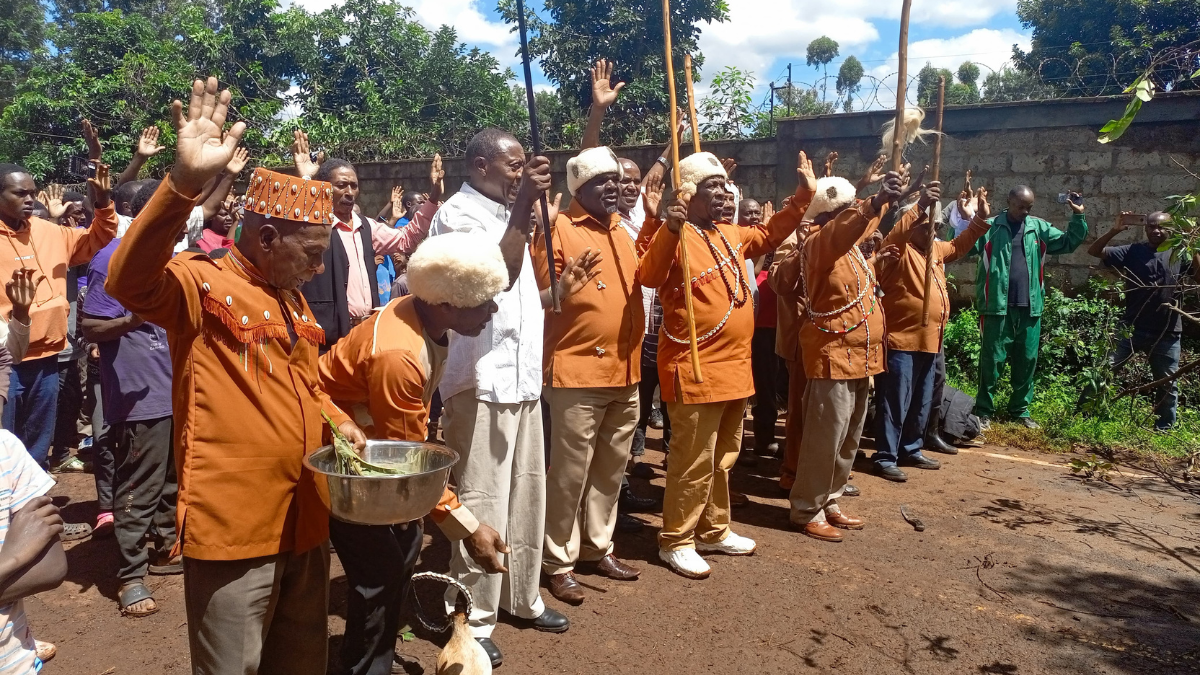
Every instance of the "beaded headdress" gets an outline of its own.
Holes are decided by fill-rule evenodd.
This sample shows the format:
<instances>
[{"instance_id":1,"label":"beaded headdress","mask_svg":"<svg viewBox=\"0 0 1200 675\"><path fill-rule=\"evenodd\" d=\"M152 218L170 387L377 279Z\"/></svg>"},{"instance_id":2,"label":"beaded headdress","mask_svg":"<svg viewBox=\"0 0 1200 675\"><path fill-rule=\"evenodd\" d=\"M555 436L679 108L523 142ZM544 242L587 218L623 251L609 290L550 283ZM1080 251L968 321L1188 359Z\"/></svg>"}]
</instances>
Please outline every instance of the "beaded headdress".
<instances>
[{"instance_id":1,"label":"beaded headdress","mask_svg":"<svg viewBox=\"0 0 1200 675\"><path fill-rule=\"evenodd\" d=\"M245 209L269 218L278 218L296 221L325 224L329 224L332 211L332 190L329 182L301 178L257 167L251 176L245 202Z\"/></svg>"}]
</instances>

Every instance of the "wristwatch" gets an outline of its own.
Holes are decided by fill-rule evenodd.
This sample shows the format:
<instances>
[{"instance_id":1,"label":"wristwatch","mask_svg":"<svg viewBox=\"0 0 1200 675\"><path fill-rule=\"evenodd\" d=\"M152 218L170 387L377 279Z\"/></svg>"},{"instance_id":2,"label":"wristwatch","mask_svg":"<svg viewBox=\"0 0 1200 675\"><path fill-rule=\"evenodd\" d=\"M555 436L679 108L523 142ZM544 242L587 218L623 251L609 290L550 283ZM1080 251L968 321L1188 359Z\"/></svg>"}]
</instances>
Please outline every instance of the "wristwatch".
<instances>
[{"instance_id":1,"label":"wristwatch","mask_svg":"<svg viewBox=\"0 0 1200 675\"><path fill-rule=\"evenodd\" d=\"M656 163L660 164L665 168L669 168L667 157L659 155L661 156L656 160Z\"/></svg>"}]
</instances>

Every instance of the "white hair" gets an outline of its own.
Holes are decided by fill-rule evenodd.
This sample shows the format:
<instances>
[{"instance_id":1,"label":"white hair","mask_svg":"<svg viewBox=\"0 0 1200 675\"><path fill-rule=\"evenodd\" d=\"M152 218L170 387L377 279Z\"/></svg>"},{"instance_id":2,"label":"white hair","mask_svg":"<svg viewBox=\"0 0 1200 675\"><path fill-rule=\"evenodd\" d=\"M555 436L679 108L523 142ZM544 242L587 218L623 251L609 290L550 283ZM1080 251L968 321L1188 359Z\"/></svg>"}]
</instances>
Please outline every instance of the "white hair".
<instances>
[{"instance_id":1,"label":"white hair","mask_svg":"<svg viewBox=\"0 0 1200 675\"><path fill-rule=\"evenodd\" d=\"M410 257L407 270L408 286L414 296L430 304L447 304L464 309L481 306L491 300L509 285L508 270L498 244L477 234L462 232L451 232L426 239Z\"/></svg>"},{"instance_id":2,"label":"white hair","mask_svg":"<svg viewBox=\"0 0 1200 675\"><path fill-rule=\"evenodd\" d=\"M924 119L925 113L923 109L918 107L907 107L904 112L902 128L904 134L902 138L902 148L907 145L919 139L923 141L926 136L939 134L936 130L924 129L920 126ZM893 149L895 120L894 117L883 125L882 144L880 154L890 155Z\"/></svg>"}]
</instances>

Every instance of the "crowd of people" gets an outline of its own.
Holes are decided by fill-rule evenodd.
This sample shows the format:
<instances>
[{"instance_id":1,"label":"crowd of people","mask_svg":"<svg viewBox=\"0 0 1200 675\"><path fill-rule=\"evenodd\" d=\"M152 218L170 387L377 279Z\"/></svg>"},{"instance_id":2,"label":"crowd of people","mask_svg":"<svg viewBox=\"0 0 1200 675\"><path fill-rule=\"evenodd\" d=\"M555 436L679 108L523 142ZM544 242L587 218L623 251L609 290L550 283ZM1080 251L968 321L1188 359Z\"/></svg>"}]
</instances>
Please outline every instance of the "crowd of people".
<instances>
[{"instance_id":1,"label":"crowd of people","mask_svg":"<svg viewBox=\"0 0 1200 675\"><path fill-rule=\"evenodd\" d=\"M658 556L673 572L695 580L712 574L703 554L753 555L757 543L732 529L731 510L748 499L730 490L730 470L759 456L782 455L779 486L789 496L791 527L812 539L836 543L865 524L844 507L864 428L876 441L870 470L887 480L906 481L906 468L939 469L926 450L947 454L991 423L1000 365L1012 363L1008 416L1029 425L1047 256L1072 252L1087 236L1082 197L1072 194L1066 231L1032 215L1034 192L1015 185L1000 213L970 178L941 212L942 185L913 170L885 171L883 155L856 184L836 175L834 153L820 178L803 151L797 159L797 189L779 208L744 196L731 178L735 162L698 151L679 162L679 185L671 186L670 147L646 170L599 143L603 118L621 90L603 61L592 70L594 101L581 150L565 167L570 205L549 199L548 221L536 206L551 189L550 160L527 153L511 132L485 128L466 146L467 181L445 201L441 158L431 164L428 193L398 188L374 219L361 214L356 167L341 158L314 159L302 130L293 136L294 175L255 168L243 196L231 195L250 158L239 143L245 124L225 125L230 96L212 79L194 82L189 103L174 103L175 162L163 180L138 178L146 159L163 150L155 126L143 133L130 166L113 181L95 130L83 122L93 168L86 195L37 186L25 168L0 163L0 230L16 255L0 257L6 288L0 332L4 432L0 432L0 604L13 629L0 639L0 670L33 673L54 651L32 639L19 599L61 583L67 565L60 541L114 534L120 556L118 603L123 616L146 617L160 610L145 575L183 573L191 663L195 673L324 673L331 542L347 575L348 609L340 673L391 673L403 604L422 544L423 522L363 526L329 517L302 457L329 442L331 425L361 449L369 439L441 440L461 457L432 519L452 543L449 573L471 591L470 632L495 667L504 659L491 634L501 613L536 631L566 632L570 618L544 603L541 589L570 606L587 601L580 573L633 582L641 570L616 555L613 532L645 526L629 512L662 510ZM1180 318L1160 305L1187 267L1158 252L1165 215L1150 214L1144 244L1108 246L1127 220L1094 242L1088 252L1128 274L1130 337L1117 359L1141 350L1163 377L1178 368ZM969 256L980 259L976 293L983 337L978 394L973 404L945 384L944 330L951 311L944 264ZM99 512L95 523L64 523L47 496L53 471L93 471ZM649 427L662 427L666 490L661 502L635 494L628 481L658 476L644 458ZM1160 428L1175 422L1173 384L1156 401ZM82 417L90 420L90 452L75 453ZM781 406L787 412L782 444L775 431ZM454 612L459 591L450 588L444 608ZM749 402L753 433L743 434Z\"/></svg>"}]
</instances>

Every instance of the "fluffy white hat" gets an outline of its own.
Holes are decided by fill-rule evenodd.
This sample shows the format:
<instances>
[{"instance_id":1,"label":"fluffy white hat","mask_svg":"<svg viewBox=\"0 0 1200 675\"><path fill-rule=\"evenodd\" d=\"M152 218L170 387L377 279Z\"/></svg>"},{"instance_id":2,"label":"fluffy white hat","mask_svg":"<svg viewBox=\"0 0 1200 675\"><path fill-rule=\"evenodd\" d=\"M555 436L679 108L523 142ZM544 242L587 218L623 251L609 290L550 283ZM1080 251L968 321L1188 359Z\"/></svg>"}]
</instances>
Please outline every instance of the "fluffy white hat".
<instances>
[{"instance_id":1,"label":"fluffy white hat","mask_svg":"<svg viewBox=\"0 0 1200 675\"><path fill-rule=\"evenodd\" d=\"M427 238L410 257L407 272L409 290L416 297L430 304L446 304L465 309L479 306L491 300L508 286L508 271L498 244L482 236L464 232L452 232Z\"/></svg>"},{"instance_id":2,"label":"fluffy white hat","mask_svg":"<svg viewBox=\"0 0 1200 675\"><path fill-rule=\"evenodd\" d=\"M680 161L681 185L689 183L698 186L706 179L715 176L727 179L727 175L723 166L716 156L708 152L700 152L691 155Z\"/></svg>"},{"instance_id":3,"label":"fluffy white hat","mask_svg":"<svg viewBox=\"0 0 1200 675\"><path fill-rule=\"evenodd\" d=\"M818 179L814 197L804 216L804 220L811 220L821 214L831 212L854 203L857 191L855 187L846 178L831 176Z\"/></svg>"},{"instance_id":4,"label":"fluffy white hat","mask_svg":"<svg viewBox=\"0 0 1200 675\"><path fill-rule=\"evenodd\" d=\"M582 151L579 155L568 160L567 167L567 179L569 192L573 197L579 188L587 182L597 176L607 173L617 173L619 177L624 174L620 163L609 147L601 146Z\"/></svg>"}]
</instances>

